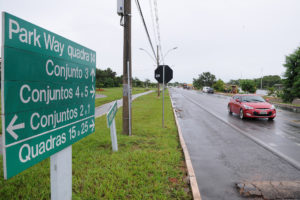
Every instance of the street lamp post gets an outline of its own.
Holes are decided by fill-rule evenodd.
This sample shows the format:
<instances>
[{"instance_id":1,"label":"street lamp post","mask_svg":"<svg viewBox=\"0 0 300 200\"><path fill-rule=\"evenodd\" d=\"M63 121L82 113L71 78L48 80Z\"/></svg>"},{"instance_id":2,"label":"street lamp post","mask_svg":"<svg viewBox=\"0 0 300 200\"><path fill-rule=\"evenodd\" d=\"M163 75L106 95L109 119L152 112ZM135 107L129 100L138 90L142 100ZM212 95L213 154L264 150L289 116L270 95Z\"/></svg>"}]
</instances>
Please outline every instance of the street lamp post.
<instances>
[{"instance_id":1,"label":"street lamp post","mask_svg":"<svg viewBox=\"0 0 300 200\"><path fill-rule=\"evenodd\" d=\"M162 110L162 126L164 129L164 98L165 82L165 67L163 64L163 93ZM152 60L156 62L158 68L159 66L159 60L160 62L158 50L159 49L157 45L157 55L156 59L153 58L149 52L142 48L138 48L143 51L144 51L150 56ZM164 60L165 58L169 53L170 52L174 50L178 49L178 47L174 47L170 49L162 56L162 61L164 65ZM159 82L158 85L158 96L160 96L160 95Z\"/></svg>"},{"instance_id":2,"label":"street lamp post","mask_svg":"<svg viewBox=\"0 0 300 200\"><path fill-rule=\"evenodd\" d=\"M141 50L147 53L155 63L157 66L158 68L159 64L159 60L158 45L157 48L157 53L155 54L158 54L153 56L155 56L155 60L148 51L142 48L138 48ZM158 98L160 95L160 87L159 82L157 86L158 90L157 93L158 91Z\"/></svg>"},{"instance_id":3,"label":"street lamp post","mask_svg":"<svg viewBox=\"0 0 300 200\"><path fill-rule=\"evenodd\" d=\"M169 53L170 52L174 50L178 49L178 47L174 47L170 49L165 53L165 55L163 57L163 61L165 58Z\"/></svg>"},{"instance_id":4,"label":"street lamp post","mask_svg":"<svg viewBox=\"0 0 300 200\"><path fill-rule=\"evenodd\" d=\"M157 60L158 59L156 59L152 56L151 55L148 51L142 48L139 48L139 50L144 51L148 56L149 54L149 56L156 64Z\"/></svg>"},{"instance_id":5,"label":"street lamp post","mask_svg":"<svg viewBox=\"0 0 300 200\"><path fill-rule=\"evenodd\" d=\"M262 83L263 79L262 81L263 77L263 68L261 68L261 91L262 89Z\"/></svg>"}]
</instances>

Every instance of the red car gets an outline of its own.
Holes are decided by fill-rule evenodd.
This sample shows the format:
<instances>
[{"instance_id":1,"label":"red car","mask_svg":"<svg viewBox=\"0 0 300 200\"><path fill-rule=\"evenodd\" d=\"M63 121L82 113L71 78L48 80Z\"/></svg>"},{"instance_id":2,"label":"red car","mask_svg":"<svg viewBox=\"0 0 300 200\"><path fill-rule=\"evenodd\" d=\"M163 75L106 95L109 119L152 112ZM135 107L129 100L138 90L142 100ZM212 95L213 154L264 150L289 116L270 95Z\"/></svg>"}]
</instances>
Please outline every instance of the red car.
<instances>
[{"instance_id":1,"label":"red car","mask_svg":"<svg viewBox=\"0 0 300 200\"><path fill-rule=\"evenodd\" d=\"M249 118L268 118L269 120L273 120L276 116L276 111L275 107L271 104L267 102L260 96L258 95L249 94L245 95L234 95L228 104L228 110L229 114L235 113L239 115L240 119Z\"/></svg>"}]
</instances>

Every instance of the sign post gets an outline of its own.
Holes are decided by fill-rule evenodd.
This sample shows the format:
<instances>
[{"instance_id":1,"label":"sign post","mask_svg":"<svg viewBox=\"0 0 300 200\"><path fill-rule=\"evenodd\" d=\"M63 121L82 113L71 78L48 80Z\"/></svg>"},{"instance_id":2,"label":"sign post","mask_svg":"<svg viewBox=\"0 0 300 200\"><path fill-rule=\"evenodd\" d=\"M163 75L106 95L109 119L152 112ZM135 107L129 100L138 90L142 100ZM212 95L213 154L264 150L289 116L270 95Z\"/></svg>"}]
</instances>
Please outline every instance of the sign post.
<instances>
[{"instance_id":1,"label":"sign post","mask_svg":"<svg viewBox=\"0 0 300 200\"><path fill-rule=\"evenodd\" d=\"M71 145L95 131L95 84L96 52L80 45L61 36L7 13L3 11L2 16L2 55L1 80L3 151L3 160L4 178L8 179L51 156L51 180L55 183L51 183L52 199L71 199L72 167L71 163L72 155ZM66 187L62 188L57 184L65 179ZM66 196L59 196L64 192Z\"/></svg>"},{"instance_id":2,"label":"sign post","mask_svg":"<svg viewBox=\"0 0 300 200\"><path fill-rule=\"evenodd\" d=\"M72 198L72 146L70 146L55 154L50 157L50 168L51 194L51 199L54 200L71 200Z\"/></svg>"},{"instance_id":3,"label":"sign post","mask_svg":"<svg viewBox=\"0 0 300 200\"><path fill-rule=\"evenodd\" d=\"M118 151L117 137L116 133L115 116L117 112L118 107L117 106L117 101L115 101L115 102L107 113L107 124L109 129L110 127L110 132L112 145L112 149L114 152Z\"/></svg>"},{"instance_id":4,"label":"sign post","mask_svg":"<svg viewBox=\"0 0 300 200\"><path fill-rule=\"evenodd\" d=\"M164 129L164 97L165 83L168 83L171 79L172 81L173 75L173 70L167 65L160 65L155 71L155 78L159 83L163 83L163 93L162 110L162 126Z\"/></svg>"},{"instance_id":5,"label":"sign post","mask_svg":"<svg viewBox=\"0 0 300 200\"><path fill-rule=\"evenodd\" d=\"M162 128L164 128L164 99L165 85L165 65L163 65L163 95L162 110Z\"/></svg>"}]
</instances>

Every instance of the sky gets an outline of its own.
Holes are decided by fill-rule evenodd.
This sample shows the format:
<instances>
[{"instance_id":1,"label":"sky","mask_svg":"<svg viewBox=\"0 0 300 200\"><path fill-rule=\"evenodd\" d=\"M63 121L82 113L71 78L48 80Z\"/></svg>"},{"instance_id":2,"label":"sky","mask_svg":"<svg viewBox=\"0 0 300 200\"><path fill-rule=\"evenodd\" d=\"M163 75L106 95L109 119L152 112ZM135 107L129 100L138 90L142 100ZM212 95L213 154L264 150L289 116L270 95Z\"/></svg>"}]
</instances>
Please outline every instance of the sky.
<instances>
[{"instance_id":1,"label":"sky","mask_svg":"<svg viewBox=\"0 0 300 200\"><path fill-rule=\"evenodd\" d=\"M296 48L300 46L300 0L189 0L185 1L173 0L157 0L157 4L162 52L165 63L173 69L173 81L190 83L202 73L207 71L226 82L232 79L258 78L264 75L278 75L282 76L285 70L283 66L286 56L294 52ZM120 24L120 18L117 14L117 0L63 0L42 1L38 0L0 0L0 12L4 11L23 19L96 51L97 55L97 68L102 69L109 67L119 75L123 74L123 28ZM143 48L151 54L151 50L135 1L132 0L132 76L142 80L149 79L154 82L155 61L145 52L139 49ZM140 0L141 6L152 41L156 46L149 0ZM175 47L179 48L166 54L171 49Z\"/></svg>"}]
</instances>

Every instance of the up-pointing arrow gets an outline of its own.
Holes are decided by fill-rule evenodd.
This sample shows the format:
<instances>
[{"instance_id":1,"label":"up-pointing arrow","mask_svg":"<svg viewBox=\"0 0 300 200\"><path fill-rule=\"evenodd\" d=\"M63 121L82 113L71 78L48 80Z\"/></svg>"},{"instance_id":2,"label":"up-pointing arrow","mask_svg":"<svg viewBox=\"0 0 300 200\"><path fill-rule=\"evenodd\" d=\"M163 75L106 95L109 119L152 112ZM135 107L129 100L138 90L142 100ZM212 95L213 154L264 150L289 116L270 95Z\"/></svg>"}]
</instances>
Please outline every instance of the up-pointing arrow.
<instances>
[{"instance_id":1,"label":"up-pointing arrow","mask_svg":"<svg viewBox=\"0 0 300 200\"><path fill-rule=\"evenodd\" d=\"M94 98L95 92L95 90L93 86L92 85L92 90L89 92L92 94L92 98Z\"/></svg>"},{"instance_id":2,"label":"up-pointing arrow","mask_svg":"<svg viewBox=\"0 0 300 200\"><path fill-rule=\"evenodd\" d=\"M92 124L89 125L89 128L93 128L91 129L94 130L95 124L93 118L92 120Z\"/></svg>"},{"instance_id":3,"label":"up-pointing arrow","mask_svg":"<svg viewBox=\"0 0 300 200\"><path fill-rule=\"evenodd\" d=\"M26 124L22 123L15 125L14 124L18 118L18 116L16 115L14 115L13 119L12 119L7 128L8 129L6 129L9 134L16 140L18 139L18 135L13 131L20 129L21 129L25 127L25 125Z\"/></svg>"},{"instance_id":4,"label":"up-pointing arrow","mask_svg":"<svg viewBox=\"0 0 300 200\"><path fill-rule=\"evenodd\" d=\"M92 78L92 83L94 80L95 73L94 69L92 69L90 75Z\"/></svg>"}]
</instances>

